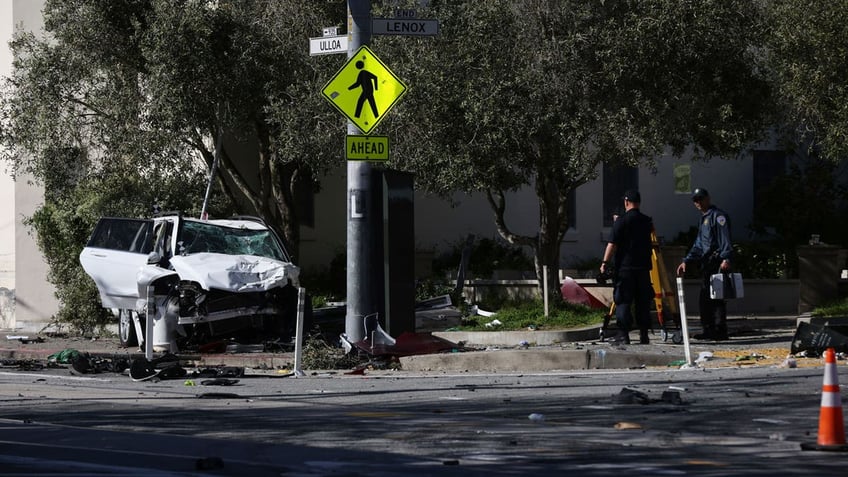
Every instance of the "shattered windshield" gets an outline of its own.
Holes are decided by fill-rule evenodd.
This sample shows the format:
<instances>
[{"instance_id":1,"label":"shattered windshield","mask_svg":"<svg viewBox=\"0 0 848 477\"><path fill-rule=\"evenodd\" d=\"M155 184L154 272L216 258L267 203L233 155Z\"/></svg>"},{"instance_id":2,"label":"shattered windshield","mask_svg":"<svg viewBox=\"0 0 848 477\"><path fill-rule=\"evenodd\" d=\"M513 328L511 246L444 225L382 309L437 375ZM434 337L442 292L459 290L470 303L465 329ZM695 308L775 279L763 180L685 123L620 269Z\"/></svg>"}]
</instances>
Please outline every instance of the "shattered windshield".
<instances>
[{"instance_id":1,"label":"shattered windshield","mask_svg":"<svg viewBox=\"0 0 848 477\"><path fill-rule=\"evenodd\" d=\"M181 255L187 255L198 253L217 253L231 255L252 255L266 257L281 261L288 260L269 229L260 230L244 228L226 227L207 222L191 221L184 221L182 225L181 237L179 242Z\"/></svg>"}]
</instances>

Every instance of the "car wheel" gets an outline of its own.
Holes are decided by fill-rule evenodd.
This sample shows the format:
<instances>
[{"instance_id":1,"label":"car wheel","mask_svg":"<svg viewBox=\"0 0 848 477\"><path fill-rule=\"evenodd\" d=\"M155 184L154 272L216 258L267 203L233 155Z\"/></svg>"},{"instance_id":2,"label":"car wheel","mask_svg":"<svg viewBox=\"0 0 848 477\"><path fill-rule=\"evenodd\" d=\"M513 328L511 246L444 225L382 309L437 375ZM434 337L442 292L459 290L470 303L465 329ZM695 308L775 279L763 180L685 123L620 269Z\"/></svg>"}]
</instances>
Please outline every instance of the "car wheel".
<instances>
[{"instance_id":1,"label":"car wheel","mask_svg":"<svg viewBox=\"0 0 848 477\"><path fill-rule=\"evenodd\" d=\"M118 328L118 332L120 344L123 347L138 346L138 339L133 318L133 313L131 310L123 309L119 311Z\"/></svg>"}]
</instances>

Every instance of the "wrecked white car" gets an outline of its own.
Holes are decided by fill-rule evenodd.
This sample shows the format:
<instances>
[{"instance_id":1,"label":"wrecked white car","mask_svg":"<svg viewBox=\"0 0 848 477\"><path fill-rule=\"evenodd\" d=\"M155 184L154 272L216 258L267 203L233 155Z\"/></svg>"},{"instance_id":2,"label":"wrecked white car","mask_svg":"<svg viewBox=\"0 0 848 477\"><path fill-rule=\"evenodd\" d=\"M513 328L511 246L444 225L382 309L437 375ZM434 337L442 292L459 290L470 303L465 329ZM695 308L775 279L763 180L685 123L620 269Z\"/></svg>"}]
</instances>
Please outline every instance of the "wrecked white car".
<instances>
[{"instance_id":1,"label":"wrecked white car","mask_svg":"<svg viewBox=\"0 0 848 477\"><path fill-rule=\"evenodd\" d=\"M263 221L253 217L211 220L190 219L175 213L150 219L104 218L99 220L87 245L80 254L80 261L85 271L96 283L103 306L112 310L117 318L121 345L130 346L143 343L148 304L148 287L152 287L156 310L154 320L165 319L165 323L155 327L151 338L155 347L173 347L174 340L180 339L190 344L202 344L213 338L248 332L286 340L293 335L296 317L299 270L291 261L280 239Z\"/></svg>"}]
</instances>

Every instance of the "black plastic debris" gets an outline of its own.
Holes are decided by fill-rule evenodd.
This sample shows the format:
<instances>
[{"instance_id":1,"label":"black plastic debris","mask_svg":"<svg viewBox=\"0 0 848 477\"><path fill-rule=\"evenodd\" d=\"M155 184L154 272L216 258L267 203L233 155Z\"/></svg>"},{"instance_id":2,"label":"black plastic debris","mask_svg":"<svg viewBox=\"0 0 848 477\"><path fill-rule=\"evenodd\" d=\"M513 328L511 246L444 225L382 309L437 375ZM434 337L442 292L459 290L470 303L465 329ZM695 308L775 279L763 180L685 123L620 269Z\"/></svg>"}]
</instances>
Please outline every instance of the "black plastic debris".
<instances>
[{"instance_id":1,"label":"black plastic debris","mask_svg":"<svg viewBox=\"0 0 848 477\"><path fill-rule=\"evenodd\" d=\"M214 385L221 386L231 386L236 384L240 381L238 379L220 378L213 379L209 379L201 381L201 385L210 386Z\"/></svg>"},{"instance_id":2,"label":"black plastic debris","mask_svg":"<svg viewBox=\"0 0 848 477\"><path fill-rule=\"evenodd\" d=\"M812 323L800 322L797 328L791 344L790 353L795 354L802 352L806 352L807 356L821 356L824 351L828 348L833 348L838 352L848 352L848 335L841 333L842 328L832 327L826 323L821 325Z\"/></svg>"},{"instance_id":3,"label":"black plastic debris","mask_svg":"<svg viewBox=\"0 0 848 477\"><path fill-rule=\"evenodd\" d=\"M648 404L650 401L648 395L642 392L628 388L623 388L618 395L613 395L613 403L618 404Z\"/></svg>"},{"instance_id":4,"label":"black plastic debris","mask_svg":"<svg viewBox=\"0 0 848 477\"><path fill-rule=\"evenodd\" d=\"M202 393L197 395L197 398L202 399L239 399L242 397L237 394L231 393L209 392L211 393Z\"/></svg>"},{"instance_id":5,"label":"black plastic debris","mask_svg":"<svg viewBox=\"0 0 848 477\"><path fill-rule=\"evenodd\" d=\"M133 359L129 367L130 376L133 381L157 381L163 379L175 379L187 376L187 371L179 365L179 358L175 355L169 353L149 361L143 357Z\"/></svg>"},{"instance_id":6,"label":"black plastic debris","mask_svg":"<svg viewBox=\"0 0 848 477\"><path fill-rule=\"evenodd\" d=\"M130 366L127 358L123 357L112 357L94 356L87 352L83 353L78 352L70 356L70 363L74 372L81 374L95 374L107 372L121 373Z\"/></svg>"},{"instance_id":7,"label":"black plastic debris","mask_svg":"<svg viewBox=\"0 0 848 477\"><path fill-rule=\"evenodd\" d=\"M671 390L663 391L660 399L651 399L646 393L629 388L623 388L619 394L613 396L613 404L637 404L644 405L654 403L661 403L677 405L682 405L684 402L679 391Z\"/></svg>"},{"instance_id":8,"label":"black plastic debris","mask_svg":"<svg viewBox=\"0 0 848 477\"><path fill-rule=\"evenodd\" d=\"M224 366L222 367L210 367L198 369L191 373L190 377L195 378L240 378L244 377L244 367Z\"/></svg>"},{"instance_id":9,"label":"black plastic debris","mask_svg":"<svg viewBox=\"0 0 848 477\"><path fill-rule=\"evenodd\" d=\"M683 401L678 391L666 390L668 391L664 391L661 397L661 401L665 403L679 405L683 404Z\"/></svg>"}]
</instances>

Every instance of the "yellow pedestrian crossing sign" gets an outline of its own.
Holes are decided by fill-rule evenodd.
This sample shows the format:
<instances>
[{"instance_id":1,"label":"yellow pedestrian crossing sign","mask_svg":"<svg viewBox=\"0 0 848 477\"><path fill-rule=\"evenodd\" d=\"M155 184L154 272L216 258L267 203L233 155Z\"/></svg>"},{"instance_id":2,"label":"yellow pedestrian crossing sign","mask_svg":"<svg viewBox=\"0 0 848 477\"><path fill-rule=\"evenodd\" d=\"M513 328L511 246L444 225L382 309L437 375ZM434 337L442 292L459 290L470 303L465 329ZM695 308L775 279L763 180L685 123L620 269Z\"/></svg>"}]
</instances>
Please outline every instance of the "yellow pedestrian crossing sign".
<instances>
[{"instance_id":1,"label":"yellow pedestrian crossing sign","mask_svg":"<svg viewBox=\"0 0 848 477\"><path fill-rule=\"evenodd\" d=\"M406 92L407 86L366 46L361 46L348 61L324 87L322 93L332 104L365 134L369 134Z\"/></svg>"}]
</instances>

